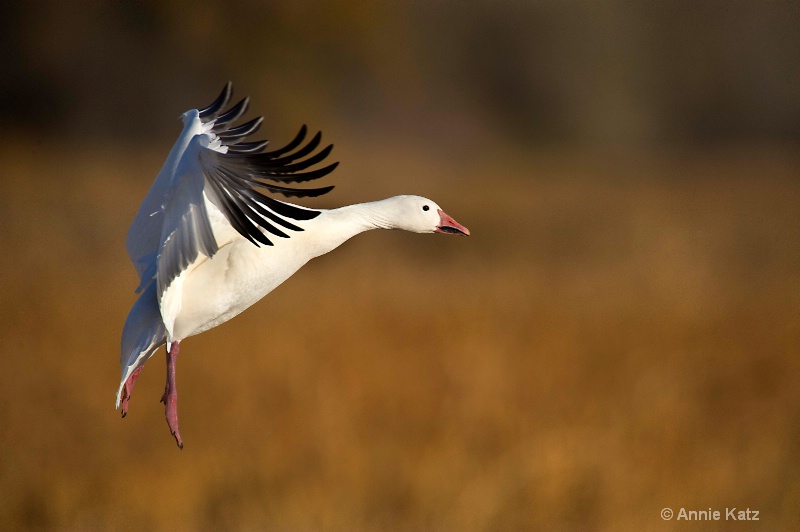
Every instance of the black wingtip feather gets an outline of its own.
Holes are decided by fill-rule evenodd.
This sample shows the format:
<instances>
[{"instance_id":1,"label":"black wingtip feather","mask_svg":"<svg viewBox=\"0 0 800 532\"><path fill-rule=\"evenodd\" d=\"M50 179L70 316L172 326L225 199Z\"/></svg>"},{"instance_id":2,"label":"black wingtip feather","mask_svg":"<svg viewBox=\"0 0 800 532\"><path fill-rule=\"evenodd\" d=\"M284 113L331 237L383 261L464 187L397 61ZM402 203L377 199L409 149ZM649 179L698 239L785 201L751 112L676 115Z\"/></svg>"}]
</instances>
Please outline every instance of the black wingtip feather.
<instances>
[{"instance_id":1,"label":"black wingtip feather","mask_svg":"<svg viewBox=\"0 0 800 532\"><path fill-rule=\"evenodd\" d=\"M224 125L237 120L246 112L249 105L250 97L245 97L230 109L215 119L215 124L213 130L211 131L218 132L225 129Z\"/></svg>"},{"instance_id":2,"label":"black wingtip feather","mask_svg":"<svg viewBox=\"0 0 800 532\"><path fill-rule=\"evenodd\" d=\"M302 189L267 183L266 181L281 183L298 183L314 180L329 174L339 165L338 161L316 170L303 171L320 163L330 155L333 144L314 153L320 146L322 135L319 131L307 143L308 127L304 123L292 140L283 147L264 153L269 141L245 141L248 136L258 131L264 120L261 116L235 127L230 127L243 116L248 109L250 98L246 97L225 111L232 94L232 83L228 82L221 93L213 103L199 112L204 122L215 121L212 130L227 149L227 154L209 150L201 154L201 163L219 206L234 229L254 245L273 245L272 237L290 238L281 230L298 231L304 230L289 220L301 221L316 218L321 211L299 207L263 194L257 188L290 198L316 197L330 192L335 186Z\"/></svg>"},{"instance_id":3,"label":"black wingtip feather","mask_svg":"<svg viewBox=\"0 0 800 532\"><path fill-rule=\"evenodd\" d=\"M318 132L307 144L295 152L294 153L287 153L292 150L287 150L283 152L288 154L278 158L269 157L272 159L271 164L276 165L284 165L301 158L313 152L321 142L321 132ZM332 145L325 149L328 151L323 150L326 154L330 153Z\"/></svg>"},{"instance_id":4,"label":"black wingtip feather","mask_svg":"<svg viewBox=\"0 0 800 532\"><path fill-rule=\"evenodd\" d=\"M303 124L294 139L288 144L282 148L261 154L265 157L272 158L276 158L286 153L290 152L300 145L304 139L307 133L307 126Z\"/></svg>"},{"instance_id":5,"label":"black wingtip feather","mask_svg":"<svg viewBox=\"0 0 800 532\"><path fill-rule=\"evenodd\" d=\"M280 194L287 198L298 197L296 198L313 197L317 197L325 194L331 191L335 186L330 186L318 188L306 189L298 189L267 184L263 184L262 186L271 192Z\"/></svg>"},{"instance_id":6,"label":"black wingtip feather","mask_svg":"<svg viewBox=\"0 0 800 532\"><path fill-rule=\"evenodd\" d=\"M231 141L241 140L258 131L263 123L264 118L260 116L237 127L232 128L220 133L218 136L223 142L223 144L227 144Z\"/></svg>"},{"instance_id":7,"label":"black wingtip feather","mask_svg":"<svg viewBox=\"0 0 800 532\"><path fill-rule=\"evenodd\" d=\"M257 154L263 151L269 143L268 140L254 142L240 143L234 145L230 145L228 149L228 153L239 154Z\"/></svg>"},{"instance_id":8,"label":"black wingtip feather","mask_svg":"<svg viewBox=\"0 0 800 532\"><path fill-rule=\"evenodd\" d=\"M232 94L232 82L228 81L217 98L209 105L199 111L199 117L202 119L208 118L210 121L228 102Z\"/></svg>"}]
</instances>

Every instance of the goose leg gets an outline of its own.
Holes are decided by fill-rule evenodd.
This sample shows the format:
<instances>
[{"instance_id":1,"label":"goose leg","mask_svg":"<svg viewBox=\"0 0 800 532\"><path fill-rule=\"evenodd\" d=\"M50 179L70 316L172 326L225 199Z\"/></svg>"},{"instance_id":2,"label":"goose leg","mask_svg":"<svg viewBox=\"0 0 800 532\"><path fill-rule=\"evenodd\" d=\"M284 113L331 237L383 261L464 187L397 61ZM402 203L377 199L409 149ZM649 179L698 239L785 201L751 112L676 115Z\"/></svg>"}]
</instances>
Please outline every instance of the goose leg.
<instances>
[{"instance_id":1,"label":"goose leg","mask_svg":"<svg viewBox=\"0 0 800 532\"><path fill-rule=\"evenodd\" d=\"M178 426L177 399L178 401L176 382L176 362L179 351L179 342L173 342L170 349L167 353L167 380L164 394L161 400L165 405L165 411L166 419L172 435L175 437L178 447L182 449L183 445Z\"/></svg>"},{"instance_id":2,"label":"goose leg","mask_svg":"<svg viewBox=\"0 0 800 532\"><path fill-rule=\"evenodd\" d=\"M137 369L129 376L124 385L123 388L121 404L122 418L126 417L128 408L128 402L131 397L132 390L138 377L143 369L143 365Z\"/></svg>"}]
</instances>

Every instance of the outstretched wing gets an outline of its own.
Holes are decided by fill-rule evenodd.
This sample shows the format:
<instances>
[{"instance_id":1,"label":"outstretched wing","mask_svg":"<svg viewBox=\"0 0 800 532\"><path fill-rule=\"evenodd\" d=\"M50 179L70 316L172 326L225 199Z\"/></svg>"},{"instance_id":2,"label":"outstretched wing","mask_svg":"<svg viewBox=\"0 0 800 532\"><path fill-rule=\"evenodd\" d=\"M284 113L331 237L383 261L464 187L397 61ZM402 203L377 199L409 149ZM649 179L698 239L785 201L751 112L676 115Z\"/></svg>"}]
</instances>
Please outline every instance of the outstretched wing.
<instances>
[{"instance_id":1,"label":"outstretched wing","mask_svg":"<svg viewBox=\"0 0 800 532\"><path fill-rule=\"evenodd\" d=\"M319 211L310 210L279 201L259 191L258 187L288 197L315 197L329 192L333 186L300 189L277 184L288 184L306 182L320 178L334 170L338 162L315 170L305 171L324 160L332 150L332 145L304 159L316 149L322 139L319 133L310 141L299 149L307 133L304 125L293 141L282 149L263 153L242 152L229 145L227 151L208 149L201 151L198 156L210 192L209 198L224 214L231 226L254 244L272 245L270 238L262 232L262 228L272 235L283 238L290 236L284 230L299 231L303 230L288 220L308 220L317 216Z\"/></svg>"},{"instance_id":2,"label":"outstretched wing","mask_svg":"<svg viewBox=\"0 0 800 532\"><path fill-rule=\"evenodd\" d=\"M161 245L162 229L164 225L166 211L165 206L175 184L175 171L191 139L204 130L202 121L189 116L191 112L187 112L182 117L184 126L179 136L141 205L129 229L126 239L126 248L140 278L140 284L136 292L143 291L156 275L158 251Z\"/></svg>"},{"instance_id":3,"label":"outstretched wing","mask_svg":"<svg viewBox=\"0 0 800 532\"><path fill-rule=\"evenodd\" d=\"M265 151L269 141L247 141L248 137L260 129L264 117L258 117L240 125L234 125L247 111L250 98L245 98L223 112L231 96L232 88L229 82L215 102L203 109L189 111L183 115L184 128L131 226L127 241L128 251L140 277L139 292L157 279L159 301L167 330L171 332L170 316L176 316L180 305L180 287L171 288L190 264L201 254L211 258L232 230L256 245L271 245L274 237L289 238L292 231L303 231L295 222L315 218L320 212L280 201L267 194L278 194L288 197L312 197L327 193L334 187L298 188L292 185L318 179L332 172L338 162L312 170L330 154L332 145L318 151L321 139L320 132L306 142L307 129L305 125L291 142L278 150Z\"/></svg>"}]
</instances>

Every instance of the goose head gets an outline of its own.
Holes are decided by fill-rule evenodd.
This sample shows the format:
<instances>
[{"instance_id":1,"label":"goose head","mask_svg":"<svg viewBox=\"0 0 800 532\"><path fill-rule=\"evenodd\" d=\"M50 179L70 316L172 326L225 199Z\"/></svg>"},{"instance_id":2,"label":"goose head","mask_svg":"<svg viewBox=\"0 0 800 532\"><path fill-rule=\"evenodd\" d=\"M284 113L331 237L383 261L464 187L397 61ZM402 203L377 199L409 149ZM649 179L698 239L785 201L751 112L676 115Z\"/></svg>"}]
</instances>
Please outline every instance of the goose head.
<instances>
[{"instance_id":1,"label":"goose head","mask_svg":"<svg viewBox=\"0 0 800 532\"><path fill-rule=\"evenodd\" d=\"M455 234L465 236L470 235L470 231L447 214L433 201L424 197L407 195L391 198L391 210L395 228L418 233L434 233Z\"/></svg>"}]
</instances>

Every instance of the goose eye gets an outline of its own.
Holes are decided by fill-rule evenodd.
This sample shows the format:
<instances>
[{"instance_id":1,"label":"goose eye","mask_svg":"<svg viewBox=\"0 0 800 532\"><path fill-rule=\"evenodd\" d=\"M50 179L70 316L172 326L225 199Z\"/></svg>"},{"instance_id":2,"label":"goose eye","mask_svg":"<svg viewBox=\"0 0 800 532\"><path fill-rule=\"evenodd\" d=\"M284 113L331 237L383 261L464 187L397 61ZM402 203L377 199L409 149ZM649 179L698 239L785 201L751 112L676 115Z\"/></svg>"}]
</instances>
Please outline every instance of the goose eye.
<instances>
[{"instance_id":1,"label":"goose eye","mask_svg":"<svg viewBox=\"0 0 800 532\"><path fill-rule=\"evenodd\" d=\"M423 211L427 211L429 210L429 206L427 205L425 205L422 207Z\"/></svg>"}]
</instances>

